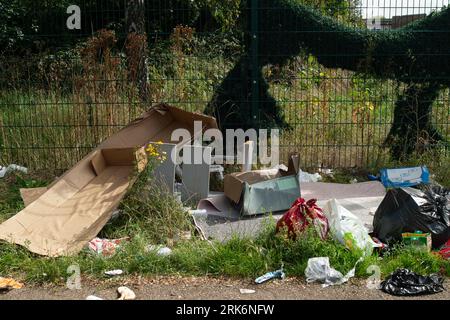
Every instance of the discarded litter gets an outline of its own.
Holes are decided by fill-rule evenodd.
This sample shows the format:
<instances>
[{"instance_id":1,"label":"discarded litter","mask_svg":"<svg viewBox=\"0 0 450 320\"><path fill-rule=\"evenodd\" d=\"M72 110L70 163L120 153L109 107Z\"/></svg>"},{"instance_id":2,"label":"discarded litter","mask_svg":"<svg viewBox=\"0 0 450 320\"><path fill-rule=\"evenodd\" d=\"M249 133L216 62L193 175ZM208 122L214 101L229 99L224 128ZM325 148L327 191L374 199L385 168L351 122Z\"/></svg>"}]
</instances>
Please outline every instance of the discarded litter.
<instances>
[{"instance_id":1,"label":"discarded litter","mask_svg":"<svg viewBox=\"0 0 450 320\"><path fill-rule=\"evenodd\" d=\"M6 278L0 277L0 292L3 291L8 291L14 289L19 289L23 288L23 284L19 282L14 279L10 278Z\"/></svg>"},{"instance_id":2,"label":"discarded litter","mask_svg":"<svg viewBox=\"0 0 450 320\"><path fill-rule=\"evenodd\" d=\"M280 270L272 271L274 272L269 272L262 276L257 278L255 281L256 284L260 284L264 283L273 279L284 279L286 276L283 270L283 266Z\"/></svg>"},{"instance_id":3,"label":"discarded litter","mask_svg":"<svg viewBox=\"0 0 450 320\"><path fill-rule=\"evenodd\" d=\"M425 233L431 233L433 248L438 248L448 241L450 237L450 191L438 186L425 186L423 191L412 188L406 188L389 190L376 212L373 223L375 237L386 243L402 241L402 233L419 230Z\"/></svg>"},{"instance_id":4,"label":"discarded litter","mask_svg":"<svg viewBox=\"0 0 450 320\"><path fill-rule=\"evenodd\" d=\"M381 181L386 188L394 188L409 187L416 186L420 184L428 184L430 175L427 167L413 167L409 168L387 169L382 169L380 172L380 177Z\"/></svg>"},{"instance_id":5,"label":"discarded litter","mask_svg":"<svg viewBox=\"0 0 450 320\"><path fill-rule=\"evenodd\" d=\"M251 289L240 289L240 293L243 294L252 294L256 293L256 291Z\"/></svg>"},{"instance_id":6,"label":"discarded litter","mask_svg":"<svg viewBox=\"0 0 450 320\"><path fill-rule=\"evenodd\" d=\"M122 286L117 289L119 296L118 300L134 300L136 297L135 293L130 289L128 287Z\"/></svg>"},{"instance_id":7,"label":"discarded litter","mask_svg":"<svg viewBox=\"0 0 450 320\"><path fill-rule=\"evenodd\" d=\"M322 176L318 173L313 174L299 170L299 179L300 183L313 183L317 182L322 181Z\"/></svg>"},{"instance_id":8,"label":"discarded litter","mask_svg":"<svg viewBox=\"0 0 450 320\"><path fill-rule=\"evenodd\" d=\"M243 216L252 216L261 214L281 212L288 210L293 202L300 196L300 188L298 176L299 170L299 155L291 155L289 162L289 166L287 171L280 167L273 169L252 171L228 174L224 179L224 193L239 209Z\"/></svg>"},{"instance_id":9,"label":"discarded litter","mask_svg":"<svg viewBox=\"0 0 450 320\"><path fill-rule=\"evenodd\" d=\"M125 241L127 241L130 239L127 237L118 239L111 240L107 239L95 238L89 242L88 247L91 251L104 256L105 257L109 257L115 254L117 248L120 247L120 244Z\"/></svg>"},{"instance_id":10,"label":"discarded litter","mask_svg":"<svg viewBox=\"0 0 450 320\"><path fill-rule=\"evenodd\" d=\"M289 211L283 215L283 216L278 222L276 228L277 232L280 232L283 228L287 228L289 238L296 240L297 234L303 232L312 222L322 239L326 239L329 229L329 225L327 217L323 213L322 209L317 206L315 198L308 201L302 198L298 198L294 203Z\"/></svg>"},{"instance_id":11,"label":"discarded litter","mask_svg":"<svg viewBox=\"0 0 450 320\"><path fill-rule=\"evenodd\" d=\"M198 209L194 210L190 210L188 211L189 215L191 215L197 217L206 217L207 215L207 210L205 209Z\"/></svg>"},{"instance_id":12,"label":"discarded litter","mask_svg":"<svg viewBox=\"0 0 450 320\"><path fill-rule=\"evenodd\" d=\"M431 252L432 247L432 243L431 234L427 233L422 233L421 231L417 231L414 233L403 233L402 236L402 240L405 245L412 248L425 251L427 252Z\"/></svg>"},{"instance_id":13,"label":"discarded litter","mask_svg":"<svg viewBox=\"0 0 450 320\"><path fill-rule=\"evenodd\" d=\"M450 239L441 249L439 252L440 255L445 259L450 259Z\"/></svg>"},{"instance_id":14,"label":"discarded litter","mask_svg":"<svg viewBox=\"0 0 450 320\"><path fill-rule=\"evenodd\" d=\"M409 296L431 294L442 292L444 290L443 283L443 278L437 274L433 274L429 276L425 276L419 275L407 269L398 269L385 280L381 284L381 290L389 294L397 296Z\"/></svg>"},{"instance_id":15,"label":"discarded litter","mask_svg":"<svg viewBox=\"0 0 450 320\"><path fill-rule=\"evenodd\" d=\"M124 270L119 269L108 271L107 272L106 270L105 275L112 276L116 276L121 275L125 272L122 271Z\"/></svg>"},{"instance_id":16,"label":"discarded litter","mask_svg":"<svg viewBox=\"0 0 450 320\"><path fill-rule=\"evenodd\" d=\"M339 204L337 200L333 199L326 204L323 211L328 220L330 227L330 231L335 239L347 247L350 251L361 250L364 256L371 255L374 247L381 247L381 245L374 242L369 235L367 230L362 221L348 210Z\"/></svg>"},{"instance_id":17,"label":"discarded litter","mask_svg":"<svg viewBox=\"0 0 450 320\"><path fill-rule=\"evenodd\" d=\"M331 267L328 257L319 257L315 258L308 259L308 264L305 270L306 281L309 283L316 282L316 281L322 283L322 287L326 287L336 285L340 285L346 282L351 278L355 276L356 265L353 269L348 272L345 276L340 272ZM363 260L361 259L355 264L357 264Z\"/></svg>"},{"instance_id":18,"label":"discarded litter","mask_svg":"<svg viewBox=\"0 0 450 320\"><path fill-rule=\"evenodd\" d=\"M0 178L3 178L8 174L13 171L16 171L21 172L27 174L28 170L26 167L20 166L15 164L11 164L5 167L0 166Z\"/></svg>"},{"instance_id":19,"label":"discarded litter","mask_svg":"<svg viewBox=\"0 0 450 320\"><path fill-rule=\"evenodd\" d=\"M0 225L0 239L26 247L31 252L46 256L68 256L76 254L84 247L89 240L97 236L130 188L136 180L136 174L143 171L147 162L147 154L145 150L149 143L159 141L166 143L171 141L170 133L179 128L187 129L194 136L208 129L218 128L214 118L162 104L153 107L116 133L107 138L96 148L66 172L30 205ZM175 146L181 148L190 141L182 141ZM203 123L199 128L194 124L197 120Z\"/></svg>"},{"instance_id":20,"label":"discarded litter","mask_svg":"<svg viewBox=\"0 0 450 320\"><path fill-rule=\"evenodd\" d=\"M164 257L168 256L172 254L172 250L170 248L161 246L159 245L148 245L146 249L147 252L157 252L155 253L159 256L164 256Z\"/></svg>"},{"instance_id":21,"label":"discarded litter","mask_svg":"<svg viewBox=\"0 0 450 320\"><path fill-rule=\"evenodd\" d=\"M86 296L86 300L105 300L102 298L98 297L94 295L89 295L87 298Z\"/></svg>"}]
</instances>

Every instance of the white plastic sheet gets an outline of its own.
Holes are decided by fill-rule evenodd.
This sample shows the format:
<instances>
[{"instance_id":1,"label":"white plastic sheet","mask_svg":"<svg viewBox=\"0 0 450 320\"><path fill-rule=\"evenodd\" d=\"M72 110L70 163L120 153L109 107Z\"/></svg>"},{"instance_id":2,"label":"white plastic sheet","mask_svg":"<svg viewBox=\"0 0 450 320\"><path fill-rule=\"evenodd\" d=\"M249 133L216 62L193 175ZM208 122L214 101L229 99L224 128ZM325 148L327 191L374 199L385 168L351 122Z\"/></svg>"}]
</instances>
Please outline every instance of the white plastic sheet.
<instances>
[{"instance_id":1,"label":"white plastic sheet","mask_svg":"<svg viewBox=\"0 0 450 320\"><path fill-rule=\"evenodd\" d=\"M4 167L0 166L0 178L4 178L7 174L13 171L18 171L27 174L28 170L26 167L20 166L15 164L11 164L6 167Z\"/></svg>"},{"instance_id":2,"label":"white plastic sheet","mask_svg":"<svg viewBox=\"0 0 450 320\"><path fill-rule=\"evenodd\" d=\"M323 180L320 174L318 173L313 174L300 170L299 173L299 177L300 183L315 183Z\"/></svg>"}]
</instances>

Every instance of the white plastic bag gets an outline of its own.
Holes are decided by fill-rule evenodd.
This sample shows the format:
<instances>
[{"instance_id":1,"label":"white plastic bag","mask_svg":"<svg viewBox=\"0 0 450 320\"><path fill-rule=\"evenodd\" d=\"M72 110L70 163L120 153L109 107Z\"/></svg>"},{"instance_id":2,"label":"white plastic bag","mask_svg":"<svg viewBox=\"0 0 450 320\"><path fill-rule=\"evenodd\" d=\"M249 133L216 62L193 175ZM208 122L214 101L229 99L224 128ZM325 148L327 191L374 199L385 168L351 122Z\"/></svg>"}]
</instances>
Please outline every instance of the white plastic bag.
<instances>
[{"instance_id":1,"label":"white plastic bag","mask_svg":"<svg viewBox=\"0 0 450 320\"><path fill-rule=\"evenodd\" d=\"M368 231L361 220L345 208L339 204L338 200L334 199L328 202L323 209L323 211L329 222L331 234L335 239L347 247L351 251L359 249L362 250L363 255L366 256L371 255L374 247L380 247L380 245L375 243L368 234Z\"/></svg>"},{"instance_id":2,"label":"white plastic bag","mask_svg":"<svg viewBox=\"0 0 450 320\"><path fill-rule=\"evenodd\" d=\"M348 272L345 276L340 272L331 267L328 257L309 258L307 267L305 271L306 280L308 283L315 282L319 282L323 284L322 287L326 287L334 285L338 285L342 284L346 282L351 278L355 276L356 265L353 269ZM362 260L360 259L356 264Z\"/></svg>"},{"instance_id":3,"label":"white plastic bag","mask_svg":"<svg viewBox=\"0 0 450 320\"><path fill-rule=\"evenodd\" d=\"M322 179L321 175L318 173L313 174L300 170L299 173L299 179L300 183L304 183L317 182L321 181Z\"/></svg>"},{"instance_id":4,"label":"white plastic bag","mask_svg":"<svg viewBox=\"0 0 450 320\"><path fill-rule=\"evenodd\" d=\"M4 178L7 174L13 171L18 171L26 174L28 173L28 169L25 167L14 164L10 164L9 166L5 167L0 166L0 178Z\"/></svg>"}]
</instances>

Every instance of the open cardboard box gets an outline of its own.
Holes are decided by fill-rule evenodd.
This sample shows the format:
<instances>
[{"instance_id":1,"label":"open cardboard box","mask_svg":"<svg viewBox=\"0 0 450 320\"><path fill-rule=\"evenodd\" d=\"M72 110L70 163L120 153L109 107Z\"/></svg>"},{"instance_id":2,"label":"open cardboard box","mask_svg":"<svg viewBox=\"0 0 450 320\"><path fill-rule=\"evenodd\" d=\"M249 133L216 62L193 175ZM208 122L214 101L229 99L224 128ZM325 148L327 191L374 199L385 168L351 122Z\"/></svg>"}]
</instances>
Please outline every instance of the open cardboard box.
<instances>
[{"instance_id":1,"label":"open cardboard box","mask_svg":"<svg viewBox=\"0 0 450 320\"><path fill-rule=\"evenodd\" d=\"M268 213L274 213L288 210L297 198L301 195L298 175L299 173L299 155L291 155L287 171L282 169L258 170L240 173L233 173L225 176L224 183L224 193L234 204L238 206L243 216L249 216Z\"/></svg>"},{"instance_id":2,"label":"open cardboard box","mask_svg":"<svg viewBox=\"0 0 450 320\"><path fill-rule=\"evenodd\" d=\"M194 131L194 121L202 121L202 131L211 128L218 128L214 118L181 110L177 108L165 105L159 105L152 108L139 118L106 140L46 189L41 189L35 192L27 207L5 222L0 225L0 239L27 247L31 251L38 254L52 256L72 255L78 253L84 245L94 238L110 218L129 188L133 185L136 171L142 171L146 164L144 147L149 143L161 141L170 144L172 131L179 128L187 129L193 136L198 133ZM22 189L23 194L31 194Z\"/></svg>"}]
</instances>

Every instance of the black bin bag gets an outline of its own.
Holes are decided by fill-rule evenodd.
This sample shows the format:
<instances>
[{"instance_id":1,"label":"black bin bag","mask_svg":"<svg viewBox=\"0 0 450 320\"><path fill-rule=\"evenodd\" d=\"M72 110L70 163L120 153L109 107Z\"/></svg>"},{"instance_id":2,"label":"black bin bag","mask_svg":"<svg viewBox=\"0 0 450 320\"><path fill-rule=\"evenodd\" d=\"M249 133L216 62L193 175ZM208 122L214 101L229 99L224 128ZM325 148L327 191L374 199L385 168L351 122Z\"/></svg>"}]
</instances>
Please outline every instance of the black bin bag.
<instances>
[{"instance_id":1,"label":"black bin bag","mask_svg":"<svg viewBox=\"0 0 450 320\"><path fill-rule=\"evenodd\" d=\"M412 296L430 294L438 293L444 291L443 281L444 283L444 278L437 274L433 274L429 276L423 276L406 269L398 269L381 284L381 290L392 295L399 296Z\"/></svg>"},{"instance_id":2,"label":"black bin bag","mask_svg":"<svg viewBox=\"0 0 450 320\"><path fill-rule=\"evenodd\" d=\"M376 212L373 223L374 231L375 236L385 243L397 242L402 240L402 233L420 231L431 234L432 238L433 248L438 248L447 242L450 237L450 191L440 186L423 186L422 190L411 188L402 188L389 190Z\"/></svg>"}]
</instances>

